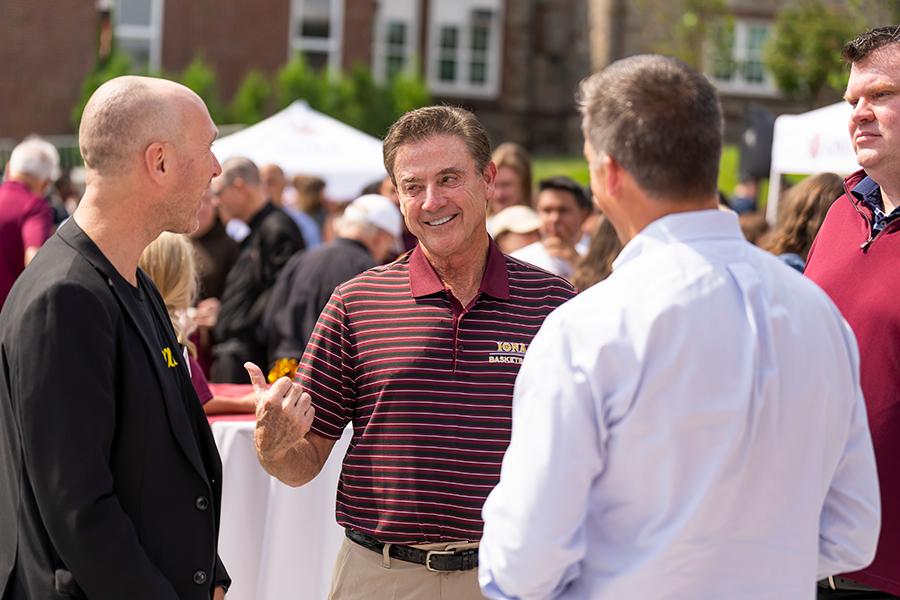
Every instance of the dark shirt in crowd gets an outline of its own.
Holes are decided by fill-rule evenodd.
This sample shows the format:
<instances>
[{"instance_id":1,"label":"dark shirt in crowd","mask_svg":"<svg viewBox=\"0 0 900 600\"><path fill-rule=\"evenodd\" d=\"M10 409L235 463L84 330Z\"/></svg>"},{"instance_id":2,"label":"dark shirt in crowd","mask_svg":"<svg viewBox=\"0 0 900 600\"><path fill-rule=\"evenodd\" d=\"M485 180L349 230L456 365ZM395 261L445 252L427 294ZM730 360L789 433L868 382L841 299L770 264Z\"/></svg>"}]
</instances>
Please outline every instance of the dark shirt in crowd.
<instances>
[{"instance_id":1,"label":"dark shirt in crowd","mask_svg":"<svg viewBox=\"0 0 900 600\"><path fill-rule=\"evenodd\" d=\"M0 185L0 307L1 309L14 282L24 269L25 249L31 247L40 247L50 237L52 225L52 211L44 199L33 194L24 183L16 181L8 181Z\"/></svg>"},{"instance_id":2,"label":"dark shirt in crowd","mask_svg":"<svg viewBox=\"0 0 900 600\"><path fill-rule=\"evenodd\" d=\"M249 222L250 233L241 243L239 256L227 276L217 322L212 334L215 342L213 349L214 360L210 381L228 383L246 383L247 375L242 364L248 360L260 365L267 365L266 342L262 320L273 287L280 271L295 253L305 248L304 240L294 221L285 213L268 202Z\"/></svg>"},{"instance_id":3,"label":"dark shirt in crowd","mask_svg":"<svg viewBox=\"0 0 900 600\"><path fill-rule=\"evenodd\" d=\"M282 358L295 358L300 360L320 314L337 286L377 264L365 246L360 242L344 238L337 238L333 242L294 256L283 269L274 288L264 322L267 335L270 361Z\"/></svg>"},{"instance_id":4,"label":"dark shirt in crowd","mask_svg":"<svg viewBox=\"0 0 900 600\"><path fill-rule=\"evenodd\" d=\"M199 283L198 300L209 298L221 298L225 288L225 283L228 273L236 261L240 252L240 245L228 235L222 222L216 217L212 226L205 234L192 240L199 277Z\"/></svg>"}]
</instances>

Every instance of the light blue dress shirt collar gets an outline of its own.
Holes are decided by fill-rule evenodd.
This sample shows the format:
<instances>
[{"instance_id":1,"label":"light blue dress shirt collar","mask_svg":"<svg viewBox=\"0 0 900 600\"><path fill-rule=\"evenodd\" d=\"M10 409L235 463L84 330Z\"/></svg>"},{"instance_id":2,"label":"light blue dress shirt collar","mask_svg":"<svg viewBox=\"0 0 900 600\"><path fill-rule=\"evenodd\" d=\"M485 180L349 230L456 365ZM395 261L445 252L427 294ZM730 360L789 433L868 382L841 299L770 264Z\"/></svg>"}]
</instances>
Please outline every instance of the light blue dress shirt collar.
<instances>
[{"instance_id":1,"label":"light blue dress shirt collar","mask_svg":"<svg viewBox=\"0 0 900 600\"><path fill-rule=\"evenodd\" d=\"M718 239L744 239L736 213L715 209L710 209L670 214L653 221L626 244L612 265L614 271L641 255L643 252L660 244L678 243Z\"/></svg>"}]
</instances>

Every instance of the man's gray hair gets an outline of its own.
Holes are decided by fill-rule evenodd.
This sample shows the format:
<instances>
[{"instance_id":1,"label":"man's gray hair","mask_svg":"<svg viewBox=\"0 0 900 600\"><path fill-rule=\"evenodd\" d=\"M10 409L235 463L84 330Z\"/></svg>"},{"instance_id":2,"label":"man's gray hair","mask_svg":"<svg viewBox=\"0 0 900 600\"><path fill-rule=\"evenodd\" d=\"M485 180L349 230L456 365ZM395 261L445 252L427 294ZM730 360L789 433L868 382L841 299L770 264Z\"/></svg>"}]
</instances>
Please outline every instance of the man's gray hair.
<instances>
[{"instance_id":1,"label":"man's gray hair","mask_svg":"<svg viewBox=\"0 0 900 600\"><path fill-rule=\"evenodd\" d=\"M42 181L55 181L59 176L59 154L55 146L42 138L35 136L30 136L18 144L11 153L8 165L10 175L29 175Z\"/></svg>"},{"instance_id":2,"label":"man's gray hair","mask_svg":"<svg viewBox=\"0 0 900 600\"><path fill-rule=\"evenodd\" d=\"M716 90L705 77L677 59L656 55L637 55L617 61L581 83L579 99L584 134L597 156L609 155L627 170L644 192L652 197L676 200L694 200L716 193L722 145L723 119Z\"/></svg>"},{"instance_id":3,"label":"man's gray hair","mask_svg":"<svg viewBox=\"0 0 900 600\"><path fill-rule=\"evenodd\" d=\"M226 186L232 185L236 179L241 179L248 185L252 187L257 187L261 185L261 181L259 169L254 162L247 158L243 157L233 157L226 160L222 163L222 172L221 176Z\"/></svg>"}]
</instances>

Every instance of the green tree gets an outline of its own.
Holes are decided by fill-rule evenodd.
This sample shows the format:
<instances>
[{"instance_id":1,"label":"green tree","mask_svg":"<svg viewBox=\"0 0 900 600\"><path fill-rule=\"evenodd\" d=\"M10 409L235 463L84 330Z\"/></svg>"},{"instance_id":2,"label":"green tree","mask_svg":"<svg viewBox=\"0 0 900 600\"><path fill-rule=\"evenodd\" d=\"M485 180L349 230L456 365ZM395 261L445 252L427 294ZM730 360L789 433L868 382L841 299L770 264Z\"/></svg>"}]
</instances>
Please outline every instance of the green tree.
<instances>
[{"instance_id":1,"label":"green tree","mask_svg":"<svg viewBox=\"0 0 900 600\"><path fill-rule=\"evenodd\" d=\"M301 54L296 54L289 62L276 73L275 83L277 107L281 109L287 106L296 100L303 100L314 107L321 106L327 80L308 67Z\"/></svg>"},{"instance_id":2,"label":"green tree","mask_svg":"<svg viewBox=\"0 0 900 600\"><path fill-rule=\"evenodd\" d=\"M779 89L789 96L815 104L822 90L829 88L842 93L846 85L848 72L840 57L840 51L844 43L865 29L867 24L860 14L848 3L827 2L823 0L801 0L781 11L775 21L772 33L764 48L764 63L773 76Z\"/></svg>"},{"instance_id":3,"label":"green tree","mask_svg":"<svg viewBox=\"0 0 900 600\"><path fill-rule=\"evenodd\" d=\"M216 74L212 67L205 61L201 55L197 55L185 69L175 79L199 95L205 103L214 122L221 123L225 115L218 95L216 78Z\"/></svg>"},{"instance_id":4,"label":"green tree","mask_svg":"<svg viewBox=\"0 0 900 600\"><path fill-rule=\"evenodd\" d=\"M366 65L357 65L347 74L331 71L316 72L308 68L301 56L295 56L291 61L279 70L275 79L275 93L278 107L282 108L297 100L304 100L313 108L374 136L383 137L394 120L407 111L430 103L430 97L421 77L410 72L399 73L385 83L377 82Z\"/></svg>"},{"instance_id":5,"label":"green tree","mask_svg":"<svg viewBox=\"0 0 900 600\"><path fill-rule=\"evenodd\" d=\"M702 70L710 50L717 51L717 47L710 48L709 42L713 28L719 26L727 14L726 0L637 0L636 6L639 13L648 16L643 25L645 39L649 40L649 51L676 57L697 69Z\"/></svg>"},{"instance_id":6,"label":"green tree","mask_svg":"<svg viewBox=\"0 0 900 600\"><path fill-rule=\"evenodd\" d=\"M391 103L391 114L388 120L388 125L401 115L413 109L431 104L432 100L424 81L417 71L405 71L395 75L389 83L389 95Z\"/></svg>"},{"instance_id":7,"label":"green tree","mask_svg":"<svg viewBox=\"0 0 900 600\"><path fill-rule=\"evenodd\" d=\"M128 55L120 51L114 50L102 65L98 64L86 77L82 84L81 96L71 113L71 120L76 130L78 129L85 106L91 95L105 82L116 77L129 74L133 71L131 61Z\"/></svg>"},{"instance_id":8,"label":"green tree","mask_svg":"<svg viewBox=\"0 0 900 600\"><path fill-rule=\"evenodd\" d=\"M247 74L234 96L228 112L229 119L232 123L253 124L261 120L267 115L272 95L272 88L264 74L257 70L251 70Z\"/></svg>"}]
</instances>

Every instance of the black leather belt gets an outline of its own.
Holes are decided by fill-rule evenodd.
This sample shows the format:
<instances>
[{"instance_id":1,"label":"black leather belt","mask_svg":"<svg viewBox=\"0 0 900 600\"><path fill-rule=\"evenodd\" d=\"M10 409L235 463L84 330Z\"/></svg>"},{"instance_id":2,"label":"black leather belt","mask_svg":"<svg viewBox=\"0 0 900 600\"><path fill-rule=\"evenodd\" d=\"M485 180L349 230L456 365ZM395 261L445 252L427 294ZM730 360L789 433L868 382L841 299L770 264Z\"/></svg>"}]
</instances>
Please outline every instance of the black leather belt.
<instances>
[{"instance_id":1,"label":"black leather belt","mask_svg":"<svg viewBox=\"0 0 900 600\"><path fill-rule=\"evenodd\" d=\"M821 580L818 583L819 587L829 589L851 591L879 591L874 588L869 587L847 578L835 576L834 577Z\"/></svg>"},{"instance_id":2,"label":"black leather belt","mask_svg":"<svg viewBox=\"0 0 900 600\"><path fill-rule=\"evenodd\" d=\"M388 553L390 557L407 562L424 565L430 571L438 572L447 571L462 571L477 568L478 564L478 548L463 550L424 550L408 546L391 544ZM346 537L358 545L383 555L384 544L365 534L349 529L345 529Z\"/></svg>"}]
</instances>

